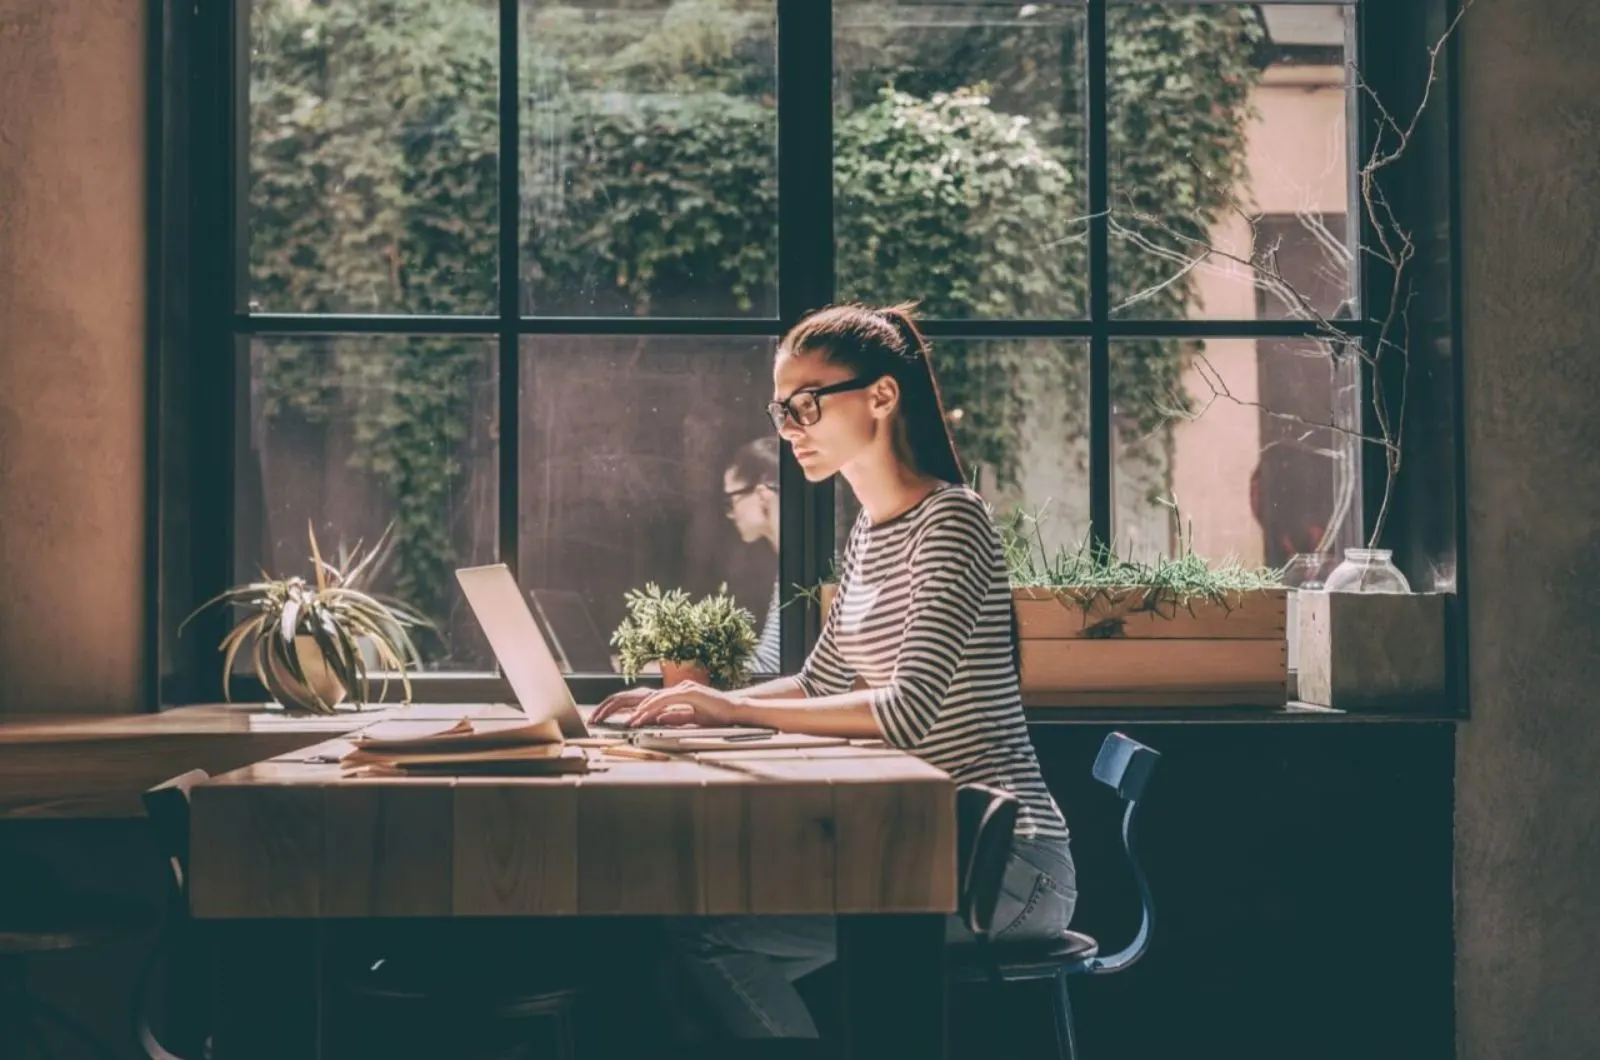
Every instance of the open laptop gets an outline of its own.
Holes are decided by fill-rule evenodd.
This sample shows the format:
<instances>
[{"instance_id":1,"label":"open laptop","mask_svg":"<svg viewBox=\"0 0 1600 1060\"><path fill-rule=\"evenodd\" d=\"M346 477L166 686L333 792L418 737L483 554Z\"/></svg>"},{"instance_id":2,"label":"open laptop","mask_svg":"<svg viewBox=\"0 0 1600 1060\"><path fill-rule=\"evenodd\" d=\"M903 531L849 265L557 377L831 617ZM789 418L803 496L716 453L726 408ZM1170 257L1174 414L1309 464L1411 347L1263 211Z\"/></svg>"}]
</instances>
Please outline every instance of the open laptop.
<instances>
[{"instance_id":1,"label":"open laptop","mask_svg":"<svg viewBox=\"0 0 1600 1060\"><path fill-rule=\"evenodd\" d=\"M535 722L555 718L565 739L591 737L591 726L584 722L550 647L516 581L505 563L456 570L457 579L522 710ZM669 741L679 734L705 736L726 731L752 735L773 730L750 729L728 730L678 726L629 730L624 723L606 721L592 727L603 732L623 731Z\"/></svg>"},{"instance_id":2,"label":"open laptop","mask_svg":"<svg viewBox=\"0 0 1600 1060\"><path fill-rule=\"evenodd\" d=\"M504 563L456 570L457 579L520 706L533 722L555 718L564 737L570 739L591 736L590 730L579 712L571 692L509 568Z\"/></svg>"}]
</instances>

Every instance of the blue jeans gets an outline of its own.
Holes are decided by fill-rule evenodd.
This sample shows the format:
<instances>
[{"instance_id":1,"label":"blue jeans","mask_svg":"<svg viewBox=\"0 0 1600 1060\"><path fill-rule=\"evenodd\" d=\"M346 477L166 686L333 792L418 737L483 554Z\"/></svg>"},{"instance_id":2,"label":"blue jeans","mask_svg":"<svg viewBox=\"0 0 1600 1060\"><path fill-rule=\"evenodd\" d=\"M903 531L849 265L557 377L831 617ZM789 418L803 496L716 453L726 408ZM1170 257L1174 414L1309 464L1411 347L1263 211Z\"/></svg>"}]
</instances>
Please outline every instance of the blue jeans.
<instances>
[{"instance_id":1,"label":"blue jeans","mask_svg":"<svg viewBox=\"0 0 1600 1060\"><path fill-rule=\"evenodd\" d=\"M707 1005L725 1033L736 1038L817 1038L817 1028L794 982L832 962L837 953L834 918L825 916L727 918L678 922L673 936L686 978ZM1055 938L1068 927L1077 899L1075 870L1067 840L1016 839L1005 871L993 923L993 937L1004 942ZM947 923L947 943L972 942L974 936L952 915Z\"/></svg>"}]
</instances>

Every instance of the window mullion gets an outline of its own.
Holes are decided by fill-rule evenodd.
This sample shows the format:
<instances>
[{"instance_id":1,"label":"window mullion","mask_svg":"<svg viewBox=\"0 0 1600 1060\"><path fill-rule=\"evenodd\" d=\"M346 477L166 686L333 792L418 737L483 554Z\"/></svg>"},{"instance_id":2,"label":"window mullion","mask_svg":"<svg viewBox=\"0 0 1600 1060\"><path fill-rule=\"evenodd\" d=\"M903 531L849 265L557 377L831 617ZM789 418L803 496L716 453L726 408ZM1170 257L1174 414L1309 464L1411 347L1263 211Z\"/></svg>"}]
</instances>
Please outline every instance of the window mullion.
<instances>
[{"instance_id":1,"label":"window mullion","mask_svg":"<svg viewBox=\"0 0 1600 1060\"><path fill-rule=\"evenodd\" d=\"M1085 42L1086 54L1088 228L1089 316L1091 327L1089 351L1089 454L1090 530L1092 540L1110 544L1114 530L1112 468L1113 448L1110 385L1110 289L1109 260L1108 57L1106 0L1087 0Z\"/></svg>"},{"instance_id":2,"label":"window mullion","mask_svg":"<svg viewBox=\"0 0 1600 1060\"><path fill-rule=\"evenodd\" d=\"M786 329L808 312L832 302L834 295L833 204L832 167L833 145L833 19L832 0L777 0L778 32L778 297L780 322ZM780 447L780 520L779 579L785 604L797 598L797 586L814 586L827 571L833 555L834 492L832 483L808 484L787 447ZM784 608L781 657L784 671L797 670L819 627L818 609L814 606Z\"/></svg>"},{"instance_id":3,"label":"window mullion","mask_svg":"<svg viewBox=\"0 0 1600 1060\"><path fill-rule=\"evenodd\" d=\"M190 341L175 352L187 419L182 436L188 444L185 497L188 508L188 571L179 591L167 594L159 606L182 614L227 588L234 578L235 470L239 368L248 356L249 344L232 333L231 320L244 307L248 256L248 201L245 195L248 146L248 53L250 4L200 5L191 12L194 39L190 77L191 113L189 260L195 265L189 277ZM223 676L214 665L214 649L228 630L229 611L214 607L195 616L190 631L174 645L180 684L171 697L188 703L220 699Z\"/></svg>"},{"instance_id":4,"label":"window mullion","mask_svg":"<svg viewBox=\"0 0 1600 1060\"><path fill-rule=\"evenodd\" d=\"M498 376L499 398L498 447L498 555L516 573L520 548L518 533L519 521L520 355L518 319L520 315L520 77L519 0L499 0L499 120L498 217L499 225Z\"/></svg>"}]
</instances>

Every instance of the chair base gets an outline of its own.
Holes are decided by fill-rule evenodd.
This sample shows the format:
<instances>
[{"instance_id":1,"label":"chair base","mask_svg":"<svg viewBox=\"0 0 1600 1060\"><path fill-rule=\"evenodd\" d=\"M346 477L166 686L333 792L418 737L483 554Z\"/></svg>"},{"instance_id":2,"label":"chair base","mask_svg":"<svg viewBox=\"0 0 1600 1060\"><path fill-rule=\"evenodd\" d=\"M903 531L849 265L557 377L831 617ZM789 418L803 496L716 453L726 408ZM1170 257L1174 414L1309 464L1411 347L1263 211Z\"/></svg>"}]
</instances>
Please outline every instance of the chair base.
<instances>
[{"instance_id":1,"label":"chair base","mask_svg":"<svg viewBox=\"0 0 1600 1060\"><path fill-rule=\"evenodd\" d=\"M548 1044L534 1055L576 1060L574 1015L579 994L573 989L495 984L481 979L451 982L425 975L406 976L404 969L381 969L346 981L338 990L335 1009L351 1007L353 1019L345 1020L343 1033L336 1033L336 1055L433 1058L444 1056L459 1058L518 1056L540 1038Z\"/></svg>"},{"instance_id":2,"label":"chair base","mask_svg":"<svg viewBox=\"0 0 1600 1060\"><path fill-rule=\"evenodd\" d=\"M27 988L25 968L21 954L0 955L0 1036L0 1057L4 1060L44 1060L56 1056L85 1056L111 1060L114 1054L76 1019L61 1009L32 997ZM70 1052L58 1053L50 1047L52 1040L71 1045ZM53 1036L46 1035L47 1028L54 1028L58 1033Z\"/></svg>"},{"instance_id":3,"label":"chair base","mask_svg":"<svg viewBox=\"0 0 1600 1060\"><path fill-rule=\"evenodd\" d=\"M1050 980L1051 1014L1058 1060L1076 1060L1079 1056L1068 983L1071 977L1087 971L1089 963L1098 955L1098 942L1090 936L1068 930L1059 938L1042 942L978 943L956 946L949 948L948 980L954 985L1001 984Z\"/></svg>"}]
</instances>

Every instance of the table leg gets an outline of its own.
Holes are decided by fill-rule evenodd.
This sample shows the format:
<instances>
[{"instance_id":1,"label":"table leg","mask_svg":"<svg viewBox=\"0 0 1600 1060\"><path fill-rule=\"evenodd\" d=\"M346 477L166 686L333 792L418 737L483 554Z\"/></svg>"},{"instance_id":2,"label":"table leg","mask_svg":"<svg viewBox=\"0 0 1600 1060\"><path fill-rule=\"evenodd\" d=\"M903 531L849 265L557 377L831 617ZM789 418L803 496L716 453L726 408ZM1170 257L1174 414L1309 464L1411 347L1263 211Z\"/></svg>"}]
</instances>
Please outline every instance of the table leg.
<instances>
[{"instance_id":1,"label":"table leg","mask_svg":"<svg viewBox=\"0 0 1600 1060\"><path fill-rule=\"evenodd\" d=\"M317 921L265 920L217 922L207 927L213 934L212 952L216 974L214 1060L284 1060L289 1057L316 1060L321 1057L322 951L323 925Z\"/></svg>"},{"instance_id":2,"label":"table leg","mask_svg":"<svg viewBox=\"0 0 1600 1060\"><path fill-rule=\"evenodd\" d=\"M891 1058L898 1060L941 1060L946 1056L945 916L941 914L841 915L837 929L843 997L843 1056L856 1060Z\"/></svg>"}]
</instances>

